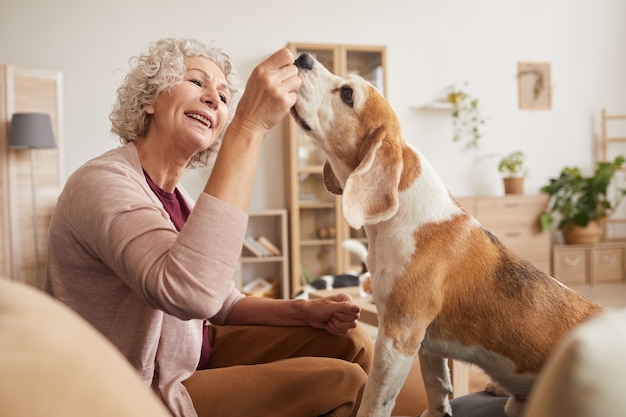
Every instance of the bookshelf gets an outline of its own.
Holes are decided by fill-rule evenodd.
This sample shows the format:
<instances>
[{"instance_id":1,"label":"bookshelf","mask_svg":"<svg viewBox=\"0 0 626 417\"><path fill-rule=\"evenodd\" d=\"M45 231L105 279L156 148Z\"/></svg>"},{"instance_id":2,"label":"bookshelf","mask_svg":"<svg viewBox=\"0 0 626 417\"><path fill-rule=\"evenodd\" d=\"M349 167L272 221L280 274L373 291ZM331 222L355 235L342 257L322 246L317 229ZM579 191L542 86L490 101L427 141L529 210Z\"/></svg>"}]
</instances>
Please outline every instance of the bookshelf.
<instances>
[{"instance_id":1,"label":"bookshelf","mask_svg":"<svg viewBox=\"0 0 626 417\"><path fill-rule=\"evenodd\" d=\"M246 242L243 247L238 271L235 278L237 287L248 294L251 290L255 294L277 298L289 298L289 257L287 231L287 211L283 209L275 209L250 212L248 225L246 233L246 238L255 242ZM274 284L275 291L265 291L262 284L266 282ZM281 253L272 252L272 245Z\"/></svg>"}]
</instances>

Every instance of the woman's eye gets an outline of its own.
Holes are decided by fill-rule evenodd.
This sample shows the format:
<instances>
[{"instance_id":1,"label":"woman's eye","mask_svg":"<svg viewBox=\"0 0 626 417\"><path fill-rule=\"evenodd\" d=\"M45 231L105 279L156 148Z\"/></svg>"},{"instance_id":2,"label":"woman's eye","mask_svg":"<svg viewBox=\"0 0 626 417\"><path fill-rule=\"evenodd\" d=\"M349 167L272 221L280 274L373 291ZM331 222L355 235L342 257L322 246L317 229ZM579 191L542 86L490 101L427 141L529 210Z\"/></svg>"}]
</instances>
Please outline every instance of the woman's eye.
<instances>
[{"instance_id":1,"label":"woman's eye","mask_svg":"<svg viewBox=\"0 0 626 417\"><path fill-rule=\"evenodd\" d=\"M228 99L226 95L224 94L220 94L220 99L223 103L228 104Z\"/></svg>"},{"instance_id":2,"label":"woman's eye","mask_svg":"<svg viewBox=\"0 0 626 417\"><path fill-rule=\"evenodd\" d=\"M200 87L202 87L202 82L196 79L189 79L188 81Z\"/></svg>"}]
</instances>

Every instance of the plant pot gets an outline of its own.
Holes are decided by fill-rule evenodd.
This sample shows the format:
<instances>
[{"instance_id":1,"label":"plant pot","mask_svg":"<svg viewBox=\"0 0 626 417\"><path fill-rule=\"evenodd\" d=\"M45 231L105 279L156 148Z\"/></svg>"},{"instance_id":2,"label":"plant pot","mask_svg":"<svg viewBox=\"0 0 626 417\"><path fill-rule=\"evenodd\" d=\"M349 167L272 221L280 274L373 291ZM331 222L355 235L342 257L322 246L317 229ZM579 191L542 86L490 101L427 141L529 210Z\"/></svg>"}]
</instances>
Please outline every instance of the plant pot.
<instances>
[{"instance_id":1,"label":"plant pot","mask_svg":"<svg viewBox=\"0 0 626 417\"><path fill-rule=\"evenodd\" d=\"M524 194L524 177L506 177L503 178L505 194Z\"/></svg>"},{"instance_id":2,"label":"plant pot","mask_svg":"<svg viewBox=\"0 0 626 417\"><path fill-rule=\"evenodd\" d=\"M460 104L462 97L461 93L457 92L449 92L447 96L447 100L448 102L456 105Z\"/></svg>"},{"instance_id":3,"label":"plant pot","mask_svg":"<svg viewBox=\"0 0 626 417\"><path fill-rule=\"evenodd\" d=\"M562 229L563 238L566 244L591 244L598 243L603 233L602 227L598 221L590 221L586 227L582 227L575 224L569 224Z\"/></svg>"}]
</instances>

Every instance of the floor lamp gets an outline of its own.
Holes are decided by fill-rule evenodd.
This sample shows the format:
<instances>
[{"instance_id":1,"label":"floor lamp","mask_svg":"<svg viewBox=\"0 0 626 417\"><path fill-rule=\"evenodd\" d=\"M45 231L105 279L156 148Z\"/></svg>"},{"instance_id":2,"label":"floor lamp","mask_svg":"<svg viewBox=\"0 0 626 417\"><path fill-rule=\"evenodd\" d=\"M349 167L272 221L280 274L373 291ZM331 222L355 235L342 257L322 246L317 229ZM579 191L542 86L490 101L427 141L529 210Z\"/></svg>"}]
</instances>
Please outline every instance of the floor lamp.
<instances>
[{"instance_id":1,"label":"floor lamp","mask_svg":"<svg viewBox=\"0 0 626 417\"><path fill-rule=\"evenodd\" d=\"M35 169L35 162L33 149L54 148L55 144L50 115L41 113L14 113L11 122L8 139L8 149L28 150L30 154L31 191L32 205L32 220L34 244L36 284L38 288L41 288L40 281L39 258L39 250L36 221L36 192Z\"/></svg>"}]
</instances>

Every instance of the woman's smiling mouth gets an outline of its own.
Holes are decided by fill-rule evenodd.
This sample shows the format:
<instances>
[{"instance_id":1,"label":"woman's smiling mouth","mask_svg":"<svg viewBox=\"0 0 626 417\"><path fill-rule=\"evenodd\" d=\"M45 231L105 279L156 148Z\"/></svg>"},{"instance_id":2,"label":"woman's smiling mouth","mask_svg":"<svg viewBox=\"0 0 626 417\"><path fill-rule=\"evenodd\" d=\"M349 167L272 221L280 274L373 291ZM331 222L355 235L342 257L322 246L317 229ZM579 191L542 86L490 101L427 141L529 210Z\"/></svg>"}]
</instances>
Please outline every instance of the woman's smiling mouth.
<instances>
[{"instance_id":1,"label":"woman's smiling mouth","mask_svg":"<svg viewBox=\"0 0 626 417\"><path fill-rule=\"evenodd\" d=\"M199 113L185 113L186 116L195 119L199 121L208 127L212 127L213 122L212 121L209 117Z\"/></svg>"}]
</instances>

